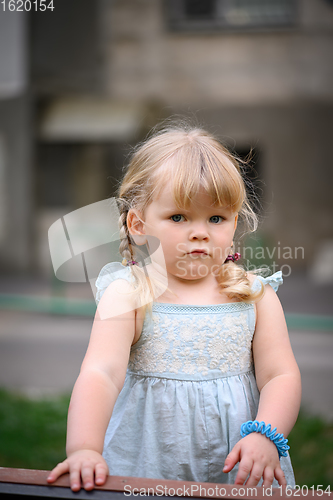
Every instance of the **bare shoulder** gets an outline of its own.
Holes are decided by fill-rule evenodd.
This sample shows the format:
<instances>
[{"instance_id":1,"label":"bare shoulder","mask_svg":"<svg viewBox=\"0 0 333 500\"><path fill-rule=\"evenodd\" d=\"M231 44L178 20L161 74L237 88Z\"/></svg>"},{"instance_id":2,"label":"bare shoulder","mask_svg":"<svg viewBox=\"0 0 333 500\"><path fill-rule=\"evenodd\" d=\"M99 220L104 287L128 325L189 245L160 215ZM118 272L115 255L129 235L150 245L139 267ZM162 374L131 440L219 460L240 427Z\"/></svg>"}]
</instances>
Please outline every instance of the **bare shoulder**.
<instances>
[{"instance_id":1,"label":"bare shoulder","mask_svg":"<svg viewBox=\"0 0 333 500\"><path fill-rule=\"evenodd\" d=\"M135 291L134 285L125 279L117 279L111 283L106 289L98 305L98 312L101 319L111 318L126 313L133 312L134 315L137 308L137 295Z\"/></svg>"}]
</instances>

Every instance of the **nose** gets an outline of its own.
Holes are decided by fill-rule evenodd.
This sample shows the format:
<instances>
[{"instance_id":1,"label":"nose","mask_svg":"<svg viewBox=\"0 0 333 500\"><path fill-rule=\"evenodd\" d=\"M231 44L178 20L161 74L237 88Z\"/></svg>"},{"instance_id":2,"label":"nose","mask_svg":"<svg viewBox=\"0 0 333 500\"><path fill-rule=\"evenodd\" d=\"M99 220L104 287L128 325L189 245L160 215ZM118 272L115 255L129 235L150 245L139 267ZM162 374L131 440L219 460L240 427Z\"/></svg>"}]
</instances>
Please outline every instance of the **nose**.
<instances>
[{"instance_id":1,"label":"nose","mask_svg":"<svg viewBox=\"0 0 333 500\"><path fill-rule=\"evenodd\" d=\"M190 229L189 239L192 241L208 241L209 239L209 234L205 225L206 224L200 223L194 223Z\"/></svg>"}]
</instances>

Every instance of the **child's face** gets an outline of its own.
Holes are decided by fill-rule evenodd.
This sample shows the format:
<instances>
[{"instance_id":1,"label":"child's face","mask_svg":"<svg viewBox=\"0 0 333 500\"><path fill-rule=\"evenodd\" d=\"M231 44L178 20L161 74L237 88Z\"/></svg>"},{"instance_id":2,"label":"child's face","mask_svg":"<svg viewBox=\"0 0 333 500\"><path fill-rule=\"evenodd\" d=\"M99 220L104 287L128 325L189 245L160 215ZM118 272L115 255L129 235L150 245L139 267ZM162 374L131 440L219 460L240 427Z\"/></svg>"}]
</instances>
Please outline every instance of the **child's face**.
<instances>
[{"instance_id":1,"label":"child's face","mask_svg":"<svg viewBox=\"0 0 333 500\"><path fill-rule=\"evenodd\" d=\"M179 210L173 200L171 182L162 191L158 198L154 199L145 211L144 217L140 217L144 223L139 222L132 214L129 219L129 226L131 234L144 234L156 237L161 243L168 273L181 280L200 280L216 272L225 260L229 253L237 223L237 214L226 208L213 208L211 200L203 188L196 197L195 201L191 204L188 210Z\"/></svg>"}]
</instances>

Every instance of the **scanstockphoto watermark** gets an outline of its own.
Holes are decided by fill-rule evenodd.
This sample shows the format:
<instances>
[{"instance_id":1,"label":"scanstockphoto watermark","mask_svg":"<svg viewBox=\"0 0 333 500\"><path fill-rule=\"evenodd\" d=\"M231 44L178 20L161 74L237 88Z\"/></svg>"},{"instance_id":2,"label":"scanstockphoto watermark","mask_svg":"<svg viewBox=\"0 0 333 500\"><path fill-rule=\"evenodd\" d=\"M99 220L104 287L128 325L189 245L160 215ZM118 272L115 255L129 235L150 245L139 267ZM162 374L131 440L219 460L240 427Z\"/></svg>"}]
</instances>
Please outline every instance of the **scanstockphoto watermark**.
<instances>
[{"instance_id":1,"label":"scanstockphoto watermark","mask_svg":"<svg viewBox=\"0 0 333 500\"><path fill-rule=\"evenodd\" d=\"M284 277L291 276L292 268L290 261L303 260L305 259L305 250L303 246L297 246L293 247L289 246L281 246L280 242L275 246L271 247L265 246L259 246L255 247L249 246L237 246L237 251L242 255L244 267L249 271L254 271L260 268L263 274L267 273L267 275L271 272L275 273L277 270L281 270ZM253 261L259 261L270 262L267 264L257 266L253 264Z\"/></svg>"},{"instance_id":2,"label":"scanstockphoto watermark","mask_svg":"<svg viewBox=\"0 0 333 500\"><path fill-rule=\"evenodd\" d=\"M124 486L124 496L166 496L173 497L177 496L182 497L205 497L222 498L227 496L242 497L256 497L258 492L256 487L237 487L229 489L217 484L213 488L212 486L206 487L199 484L192 484L188 486L184 484L177 487L171 487L161 484L151 488L147 487L138 488L127 485ZM269 497L273 495L272 487L264 488L264 494Z\"/></svg>"},{"instance_id":3,"label":"scanstockphoto watermark","mask_svg":"<svg viewBox=\"0 0 333 500\"><path fill-rule=\"evenodd\" d=\"M286 261L304 260L305 256L305 251L304 247L281 246L280 241L276 247L260 246L241 246L239 245L229 249L229 253L238 252L242 257L241 265L250 272L260 270L260 273L264 276L276 271L280 269L284 277L290 276L292 269L291 263L286 263ZM181 243L177 245L177 251L179 252L178 259L176 266L179 271L179 277L184 277L191 273L204 277L211 273L218 273L220 268L220 264L215 264L211 265L213 261L223 262L227 256L221 247L203 248L203 253L187 253L185 244ZM187 265L189 257L193 264L196 263L195 268ZM269 264L263 263L260 262L269 262ZM277 261L272 259L279 259Z\"/></svg>"},{"instance_id":4,"label":"scanstockphoto watermark","mask_svg":"<svg viewBox=\"0 0 333 500\"><path fill-rule=\"evenodd\" d=\"M271 260L275 259L284 260L290 260L305 259L305 251L303 246L298 247L282 246L280 242L275 246L271 247L265 246L239 246L237 251L241 252L244 257L250 260L256 259L257 260Z\"/></svg>"},{"instance_id":5,"label":"scanstockphoto watermark","mask_svg":"<svg viewBox=\"0 0 333 500\"><path fill-rule=\"evenodd\" d=\"M144 487L138 488L128 484L124 486L124 496L166 496L173 497L177 496L182 497L220 498L230 497L240 498L271 497L284 497L323 496L324 493L330 497L331 493L330 485L324 489L324 485L313 485L310 487L306 485L291 487L291 485L274 487L272 485L268 487L253 487L241 486L233 487L227 486L227 488L217 483L214 487L210 485L204 486L201 483L189 485L183 484L177 487L171 487L167 485L160 484L153 487Z\"/></svg>"}]
</instances>

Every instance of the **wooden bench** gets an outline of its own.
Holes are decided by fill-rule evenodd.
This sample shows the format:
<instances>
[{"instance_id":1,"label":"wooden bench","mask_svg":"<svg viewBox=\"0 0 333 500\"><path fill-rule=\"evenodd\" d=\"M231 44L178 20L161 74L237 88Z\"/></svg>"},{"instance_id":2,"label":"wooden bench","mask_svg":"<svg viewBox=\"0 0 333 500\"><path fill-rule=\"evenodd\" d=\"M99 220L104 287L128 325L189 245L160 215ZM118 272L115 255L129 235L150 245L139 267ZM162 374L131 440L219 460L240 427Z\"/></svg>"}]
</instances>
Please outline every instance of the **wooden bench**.
<instances>
[{"instance_id":1,"label":"wooden bench","mask_svg":"<svg viewBox=\"0 0 333 500\"><path fill-rule=\"evenodd\" d=\"M105 485L88 492L83 489L78 492L72 492L69 486L69 475L67 474L59 478L53 485L49 485L46 480L49 471L26 469L0 468L0 500L7 500L35 498L39 499L48 498L56 498L120 500L129 497L167 497L187 496L194 499L198 498L221 498L231 500L258 500L281 499L285 500L292 497L307 498L320 496L324 500L330 499L329 493L313 491L304 487L304 491L290 489L286 492L279 488L265 489L261 487L251 489L246 486L240 486L211 483L201 483L182 481L164 480L114 476L109 476Z\"/></svg>"}]
</instances>

